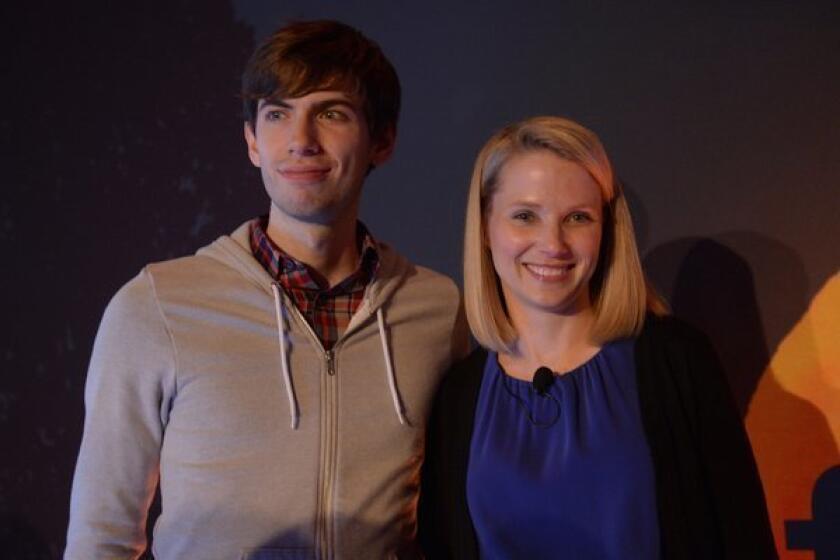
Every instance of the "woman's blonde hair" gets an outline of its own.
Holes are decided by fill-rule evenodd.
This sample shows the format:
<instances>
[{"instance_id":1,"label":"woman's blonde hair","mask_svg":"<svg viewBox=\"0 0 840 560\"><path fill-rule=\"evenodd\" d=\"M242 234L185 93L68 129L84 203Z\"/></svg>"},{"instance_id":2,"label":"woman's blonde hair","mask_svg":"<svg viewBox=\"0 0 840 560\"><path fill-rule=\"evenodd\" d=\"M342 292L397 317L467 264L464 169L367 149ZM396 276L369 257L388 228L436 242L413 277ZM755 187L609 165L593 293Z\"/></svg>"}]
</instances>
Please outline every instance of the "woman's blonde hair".
<instances>
[{"instance_id":1,"label":"woman's blonde hair","mask_svg":"<svg viewBox=\"0 0 840 560\"><path fill-rule=\"evenodd\" d=\"M467 205L464 248L464 286L466 314L472 333L482 346L501 352L511 352L518 336L508 314L485 235L486 216L497 188L501 169L515 155L527 152L546 150L565 160L577 163L586 169L600 187L604 206L603 232L598 264L589 285L590 297L595 315L592 337L598 343L639 334L647 311L660 315L667 313L667 306L646 280L641 265L628 206L619 183L615 180L611 164L599 139L593 132L573 121L559 117L540 116L507 126L491 137L478 155L471 179Z\"/></svg>"}]
</instances>

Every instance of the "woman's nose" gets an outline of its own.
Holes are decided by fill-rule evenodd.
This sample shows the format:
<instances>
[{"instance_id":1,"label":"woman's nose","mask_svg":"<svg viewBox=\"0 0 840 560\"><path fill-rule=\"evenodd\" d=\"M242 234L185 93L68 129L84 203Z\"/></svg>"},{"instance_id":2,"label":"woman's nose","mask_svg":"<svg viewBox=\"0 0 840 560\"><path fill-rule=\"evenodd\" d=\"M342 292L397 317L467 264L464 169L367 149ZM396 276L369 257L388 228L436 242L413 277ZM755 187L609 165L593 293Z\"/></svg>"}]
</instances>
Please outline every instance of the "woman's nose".
<instances>
[{"instance_id":1,"label":"woman's nose","mask_svg":"<svg viewBox=\"0 0 840 560\"><path fill-rule=\"evenodd\" d=\"M567 255L569 251L569 247L567 243L566 236L562 225L548 225L542 229L540 237L540 250L549 256L556 257L561 257Z\"/></svg>"}]
</instances>

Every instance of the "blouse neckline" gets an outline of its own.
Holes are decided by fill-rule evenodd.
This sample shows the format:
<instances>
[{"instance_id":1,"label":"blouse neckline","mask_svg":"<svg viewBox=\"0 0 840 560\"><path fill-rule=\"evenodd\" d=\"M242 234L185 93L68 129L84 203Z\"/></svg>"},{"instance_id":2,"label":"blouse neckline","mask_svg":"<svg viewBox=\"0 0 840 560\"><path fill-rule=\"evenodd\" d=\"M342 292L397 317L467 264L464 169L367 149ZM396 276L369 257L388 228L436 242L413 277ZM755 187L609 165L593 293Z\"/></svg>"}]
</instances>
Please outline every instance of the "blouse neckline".
<instances>
[{"instance_id":1,"label":"blouse neckline","mask_svg":"<svg viewBox=\"0 0 840 560\"><path fill-rule=\"evenodd\" d=\"M589 369L595 362L601 358L605 350L613 342L608 342L603 345L589 358L577 366L571 369L561 373L556 372L552 370L553 375L555 379L562 378L568 378L583 375L585 369ZM532 381L516 377L508 373L502 365L499 359L499 353L495 351L490 351L489 356L501 374L503 379L510 382L519 383L530 386Z\"/></svg>"}]
</instances>

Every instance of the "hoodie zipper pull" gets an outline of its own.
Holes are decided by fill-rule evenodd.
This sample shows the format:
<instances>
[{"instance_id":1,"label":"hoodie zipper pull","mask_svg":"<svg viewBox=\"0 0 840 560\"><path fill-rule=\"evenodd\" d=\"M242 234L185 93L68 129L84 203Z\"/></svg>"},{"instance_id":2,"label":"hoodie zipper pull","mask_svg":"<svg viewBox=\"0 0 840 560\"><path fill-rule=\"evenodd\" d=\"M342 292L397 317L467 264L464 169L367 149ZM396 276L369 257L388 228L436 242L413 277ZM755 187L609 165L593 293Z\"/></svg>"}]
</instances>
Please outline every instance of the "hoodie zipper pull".
<instances>
[{"instance_id":1,"label":"hoodie zipper pull","mask_svg":"<svg viewBox=\"0 0 840 560\"><path fill-rule=\"evenodd\" d=\"M335 375L334 356L332 350L328 350L326 353L327 367L327 371L328 375L333 376Z\"/></svg>"}]
</instances>

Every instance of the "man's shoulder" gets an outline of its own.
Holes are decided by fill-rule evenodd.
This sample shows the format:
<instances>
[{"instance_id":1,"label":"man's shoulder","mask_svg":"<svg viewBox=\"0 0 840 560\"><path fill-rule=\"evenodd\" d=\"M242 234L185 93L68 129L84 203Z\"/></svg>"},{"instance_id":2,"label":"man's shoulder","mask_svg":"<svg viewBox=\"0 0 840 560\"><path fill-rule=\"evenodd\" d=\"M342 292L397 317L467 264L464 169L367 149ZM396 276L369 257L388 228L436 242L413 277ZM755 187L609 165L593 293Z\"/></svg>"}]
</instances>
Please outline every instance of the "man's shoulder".
<instances>
[{"instance_id":1,"label":"man's shoulder","mask_svg":"<svg viewBox=\"0 0 840 560\"><path fill-rule=\"evenodd\" d=\"M186 289L199 283L202 278L207 278L211 269L216 267L208 258L193 255L162 261L152 262L143 267L135 276L122 285L112 298L108 306L112 312L120 310L130 312L139 307L155 304L157 300L160 287L164 287L168 289L182 287Z\"/></svg>"},{"instance_id":2,"label":"man's shoulder","mask_svg":"<svg viewBox=\"0 0 840 560\"><path fill-rule=\"evenodd\" d=\"M215 274L229 267L215 259L203 254L194 254L161 261L151 262L144 267L140 274L147 274L155 281L175 281L180 280L195 281L202 277Z\"/></svg>"},{"instance_id":3,"label":"man's shoulder","mask_svg":"<svg viewBox=\"0 0 840 560\"><path fill-rule=\"evenodd\" d=\"M148 264L143 271L156 286L174 288L186 287L197 292L205 287L210 288L241 282L249 278L253 284L270 284L270 279L253 256L247 244L246 231L248 221L230 235L223 235L200 249L194 254Z\"/></svg>"},{"instance_id":4,"label":"man's shoulder","mask_svg":"<svg viewBox=\"0 0 840 560\"><path fill-rule=\"evenodd\" d=\"M249 282L250 276L256 276L253 272L245 270L246 266L238 266L237 262L226 261L203 249L196 254L160 261L152 262L146 265L131 279L120 288L111 301L108 307L131 307L169 300L192 299L205 294L224 292L243 285L259 286L259 278L254 278Z\"/></svg>"},{"instance_id":5,"label":"man's shoulder","mask_svg":"<svg viewBox=\"0 0 840 560\"><path fill-rule=\"evenodd\" d=\"M457 285L450 277L423 266L411 265L403 279L394 289L392 297L393 302L404 306L417 309L429 316L441 314L447 317L457 314L462 307L461 293Z\"/></svg>"},{"instance_id":6,"label":"man's shoulder","mask_svg":"<svg viewBox=\"0 0 840 560\"><path fill-rule=\"evenodd\" d=\"M432 285L439 289L443 289L451 292L456 295L459 293L458 287L452 278L443 273L421 265L413 265L416 270L416 275L412 277L413 281L426 286Z\"/></svg>"},{"instance_id":7,"label":"man's shoulder","mask_svg":"<svg viewBox=\"0 0 840 560\"><path fill-rule=\"evenodd\" d=\"M431 268L411 262L392 247L386 243L378 242L378 249L382 265L382 279L386 281L400 278L400 291L427 293L436 297L451 298L455 300L460 300L460 291L454 281L448 276Z\"/></svg>"}]
</instances>

